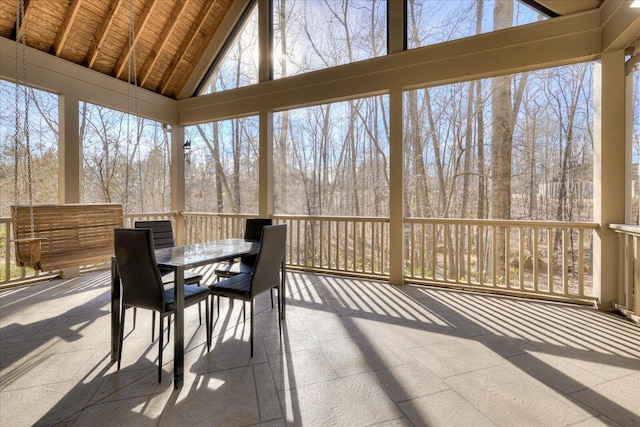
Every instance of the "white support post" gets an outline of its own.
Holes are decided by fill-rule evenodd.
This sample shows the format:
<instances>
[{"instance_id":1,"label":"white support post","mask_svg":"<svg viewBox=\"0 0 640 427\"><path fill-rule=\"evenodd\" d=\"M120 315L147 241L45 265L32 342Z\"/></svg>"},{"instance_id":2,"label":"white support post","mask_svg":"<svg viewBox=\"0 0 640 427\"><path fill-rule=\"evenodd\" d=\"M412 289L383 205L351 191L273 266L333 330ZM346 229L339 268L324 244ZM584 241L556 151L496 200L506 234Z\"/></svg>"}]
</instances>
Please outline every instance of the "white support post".
<instances>
[{"instance_id":1,"label":"white support post","mask_svg":"<svg viewBox=\"0 0 640 427\"><path fill-rule=\"evenodd\" d=\"M171 181L171 200L172 212L184 212L186 207L185 196L186 185L185 184L185 175L184 126L180 125L175 125L165 129L165 131L170 132L171 138L171 165L170 169ZM174 230L176 243L178 245L184 245L186 242L186 226L184 217L179 214L174 216L175 224Z\"/></svg>"},{"instance_id":2,"label":"white support post","mask_svg":"<svg viewBox=\"0 0 640 427\"><path fill-rule=\"evenodd\" d=\"M75 96L69 94L59 97L58 111L59 117L59 132L58 151L59 165L58 188L58 200L60 204L80 202L80 190L81 150L82 146L79 135L79 99ZM63 278L71 278L80 276L80 270L78 266L66 268L61 270L60 276Z\"/></svg>"},{"instance_id":3,"label":"white support post","mask_svg":"<svg viewBox=\"0 0 640 427\"><path fill-rule=\"evenodd\" d=\"M273 213L273 113L269 110L261 110L259 114L259 213L260 217L270 217ZM273 61L272 22L273 18L272 7L272 2L269 0L260 0L258 5L259 9L259 49L260 53L259 70L259 81L262 83L272 80Z\"/></svg>"},{"instance_id":4,"label":"white support post","mask_svg":"<svg viewBox=\"0 0 640 427\"><path fill-rule=\"evenodd\" d=\"M619 253L620 249L616 233L608 227L613 223L623 223L625 219L625 168L620 166L625 164L626 153L625 146L625 59L623 50L616 50L603 53L601 59L596 64L594 71L594 219L600 226L600 231L594 234L593 275L594 294L598 297L601 310L614 310L617 296L617 290L623 279L617 263L611 261L623 255Z\"/></svg>"},{"instance_id":5,"label":"white support post","mask_svg":"<svg viewBox=\"0 0 640 427\"><path fill-rule=\"evenodd\" d=\"M60 171L58 180L59 184L59 193L58 197L59 203L80 203L80 166L81 158L80 154L82 145L79 136L79 99L72 95L59 96L59 137L58 146Z\"/></svg>"},{"instance_id":6,"label":"white support post","mask_svg":"<svg viewBox=\"0 0 640 427\"><path fill-rule=\"evenodd\" d=\"M390 174L389 205L389 260L390 264L389 277L389 283L397 285L403 284L404 270L404 180L403 153L403 90L398 86L389 91L390 148L389 161ZM388 6L388 44L389 54L400 53L405 49L405 1L389 1Z\"/></svg>"}]
</instances>

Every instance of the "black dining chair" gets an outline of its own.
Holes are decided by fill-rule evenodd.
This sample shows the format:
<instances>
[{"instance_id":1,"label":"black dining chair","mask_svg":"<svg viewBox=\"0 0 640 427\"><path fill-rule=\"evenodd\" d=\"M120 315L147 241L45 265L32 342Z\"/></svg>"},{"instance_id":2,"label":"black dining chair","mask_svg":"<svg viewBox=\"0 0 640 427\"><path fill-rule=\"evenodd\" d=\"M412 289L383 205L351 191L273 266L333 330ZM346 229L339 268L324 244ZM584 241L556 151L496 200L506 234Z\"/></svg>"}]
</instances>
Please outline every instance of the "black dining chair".
<instances>
[{"instance_id":1,"label":"black dining chair","mask_svg":"<svg viewBox=\"0 0 640 427\"><path fill-rule=\"evenodd\" d=\"M213 269L217 279L232 277L236 275L250 273L253 271L257 257L256 254L242 256L239 261L235 260L231 260L227 262L218 263ZM259 242L261 238L262 227L272 225L272 218L247 218L245 221L245 227L244 240ZM273 307L273 289L270 296L272 309ZM218 310L219 308L219 299L218 301Z\"/></svg>"},{"instance_id":2,"label":"black dining chair","mask_svg":"<svg viewBox=\"0 0 640 427\"><path fill-rule=\"evenodd\" d=\"M175 288L165 289L157 263L154 250L153 235L151 229L130 229L120 228L114 230L114 244L116 264L122 282L122 307L119 328L120 351L118 357L118 371L120 368L123 349L125 315L128 308L137 307L151 310L160 314L158 379L161 383L164 317L175 312ZM208 329L211 324L207 302L210 292L208 288L189 285L184 286L184 308L201 302L205 302L207 336L207 348L210 349L210 339L211 335Z\"/></svg>"},{"instance_id":3,"label":"black dining chair","mask_svg":"<svg viewBox=\"0 0 640 427\"><path fill-rule=\"evenodd\" d=\"M238 274L245 273L251 273L255 265L257 255L247 255L240 258L239 262L232 260L229 262L216 264L214 271L218 279L231 277ZM247 218L245 222L245 228L244 239L247 241L252 241L259 242L261 238L262 227L272 225L272 218Z\"/></svg>"},{"instance_id":4,"label":"black dining chair","mask_svg":"<svg viewBox=\"0 0 640 427\"><path fill-rule=\"evenodd\" d=\"M153 233L153 245L154 249L170 248L175 246L171 220L146 220L144 221L136 221L133 226L137 229L151 229ZM202 275L193 271L185 271L184 276L184 283L187 285L199 284L203 279ZM163 282L165 286L172 285L175 281L173 270L161 267L159 267ZM152 313L152 341L154 340L155 312ZM137 312L134 307L133 322L133 329L135 329ZM199 317L200 325L202 322L201 310L199 306ZM169 327L168 333L171 332Z\"/></svg>"},{"instance_id":5,"label":"black dining chair","mask_svg":"<svg viewBox=\"0 0 640 427\"><path fill-rule=\"evenodd\" d=\"M254 299L259 295L281 285L281 266L285 256L286 244L286 224L266 226L262 228L261 245L252 273L243 273L221 280L209 285L212 296L221 296L249 302L251 307L250 312L251 322L250 329L251 357L253 357L254 339ZM278 320L280 324L282 317L280 299L278 299ZM212 322L213 313L213 303L211 299L211 315L208 321ZM209 327L209 333L212 334L212 323Z\"/></svg>"}]
</instances>

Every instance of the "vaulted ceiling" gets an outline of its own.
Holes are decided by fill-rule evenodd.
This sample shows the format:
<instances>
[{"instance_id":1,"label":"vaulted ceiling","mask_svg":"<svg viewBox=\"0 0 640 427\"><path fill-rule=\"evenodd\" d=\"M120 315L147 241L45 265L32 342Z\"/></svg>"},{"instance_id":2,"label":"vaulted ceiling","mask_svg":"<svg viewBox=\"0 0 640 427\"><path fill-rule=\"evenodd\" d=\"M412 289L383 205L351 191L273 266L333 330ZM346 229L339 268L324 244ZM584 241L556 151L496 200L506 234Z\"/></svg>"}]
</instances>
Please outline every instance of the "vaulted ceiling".
<instances>
[{"instance_id":1,"label":"vaulted ceiling","mask_svg":"<svg viewBox=\"0 0 640 427\"><path fill-rule=\"evenodd\" d=\"M31 0L24 3L24 25L17 29L17 0L1 0L0 5L0 36L15 40L24 37L27 45L72 62L125 81L133 81L134 73L129 71L131 52L135 50L137 77L139 86L172 98L176 97L228 12L233 0L117 0ZM129 47L130 16L133 16L133 45Z\"/></svg>"},{"instance_id":2,"label":"vaulted ceiling","mask_svg":"<svg viewBox=\"0 0 640 427\"><path fill-rule=\"evenodd\" d=\"M234 1L249 4L248 0L24 0L24 21L18 28L17 21L19 0L0 0L0 36L13 40L24 40L28 46L122 80L133 82L135 76L139 86L174 99L178 97L225 18L232 8ZM552 16L566 15L600 7L603 0L522 0ZM130 27L134 36L130 45L129 39ZM135 68L138 73L129 72L130 66Z\"/></svg>"}]
</instances>

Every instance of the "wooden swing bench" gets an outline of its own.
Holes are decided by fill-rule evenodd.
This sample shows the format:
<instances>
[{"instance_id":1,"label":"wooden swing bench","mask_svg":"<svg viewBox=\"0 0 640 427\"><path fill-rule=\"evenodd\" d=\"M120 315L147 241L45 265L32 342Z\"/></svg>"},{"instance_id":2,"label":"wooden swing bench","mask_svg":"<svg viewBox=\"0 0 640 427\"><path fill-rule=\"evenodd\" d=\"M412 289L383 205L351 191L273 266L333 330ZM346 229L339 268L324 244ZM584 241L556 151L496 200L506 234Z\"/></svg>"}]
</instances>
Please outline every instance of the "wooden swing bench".
<instances>
[{"instance_id":1,"label":"wooden swing bench","mask_svg":"<svg viewBox=\"0 0 640 427\"><path fill-rule=\"evenodd\" d=\"M16 261L19 266L32 268L43 271L51 271L110 261L114 253L114 228L123 227L123 207L118 204L55 204L50 205L33 205L33 234L32 236L30 207L27 205L11 206L11 214L13 218L16 255Z\"/></svg>"}]
</instances>

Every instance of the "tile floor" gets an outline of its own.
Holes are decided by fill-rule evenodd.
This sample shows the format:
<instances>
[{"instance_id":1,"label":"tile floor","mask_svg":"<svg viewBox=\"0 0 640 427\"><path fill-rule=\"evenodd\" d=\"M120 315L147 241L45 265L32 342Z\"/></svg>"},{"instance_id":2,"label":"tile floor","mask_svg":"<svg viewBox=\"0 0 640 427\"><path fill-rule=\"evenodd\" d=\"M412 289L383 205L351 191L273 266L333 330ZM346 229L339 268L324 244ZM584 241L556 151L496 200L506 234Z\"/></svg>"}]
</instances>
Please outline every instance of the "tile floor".
<instances>
[{"instance_id":1,"label":"tile floor","mask_svg":"<svg viewBox=\"0 0 640 427\"><path fill-rule=\"evenodd\" d=\"M173 341L164 348L163 383L157 383L157 343L151 343L151 313L139 310L134 331L129 314L121 371L110 362L110 315L109 275L103 271L68 280L58 280L0 292L0 426L54 425L87 426L131 425L276 426L292 425L319 426L640 426L640 327L623 318L587 307L433 288L391 285L367 280L289 272L287 318L279 339L276 313L271 309L267 293L257 303L255 356L249 357L248 331L238 302L230 307L224 299L215 326L213 349L206 351L204 325L199 327L196 307L187 310L185 384L179 391L172 386Z\"/></svg>"}]
</instances>

